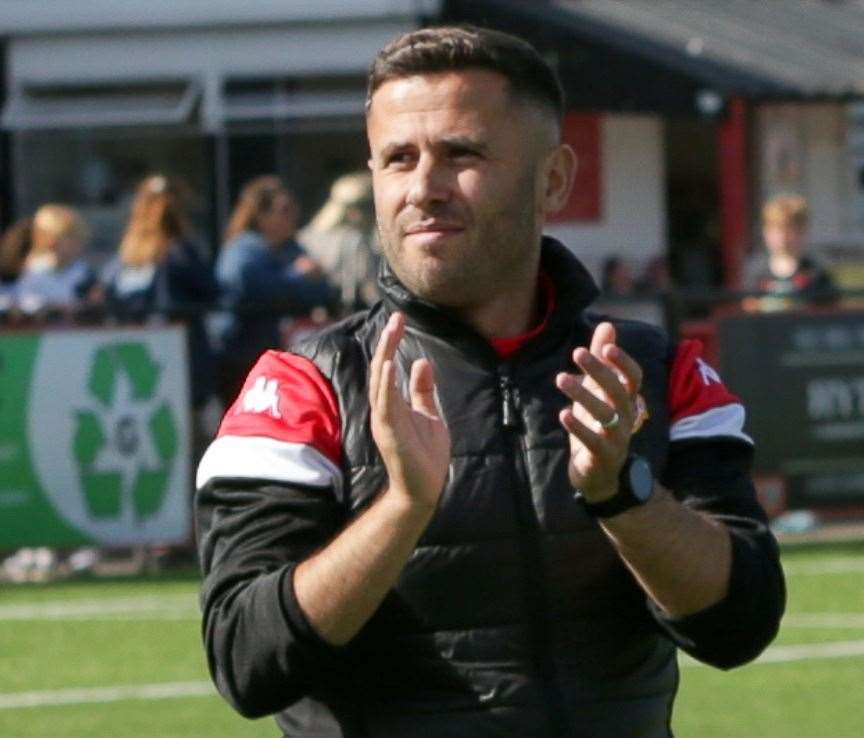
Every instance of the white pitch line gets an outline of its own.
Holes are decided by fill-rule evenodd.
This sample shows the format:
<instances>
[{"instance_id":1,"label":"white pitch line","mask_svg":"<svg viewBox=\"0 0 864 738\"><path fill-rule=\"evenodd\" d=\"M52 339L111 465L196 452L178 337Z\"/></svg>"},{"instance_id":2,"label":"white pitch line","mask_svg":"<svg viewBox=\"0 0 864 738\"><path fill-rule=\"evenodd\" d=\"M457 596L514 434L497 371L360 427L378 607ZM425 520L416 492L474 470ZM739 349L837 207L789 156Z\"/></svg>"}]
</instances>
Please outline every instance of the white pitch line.
<instances>
[{"instance_id":1,"label":"white pitch line","mask_svg":"<svg viewBox=\"0 0 864 738\"><path fill-rule=\"evenodd\" d=\"M76 688L0 694L0 709L16 709L53 706L111 702L126 700L151 700L213 696L217 694L211 683L202 681L135 685L101 688Z\"/></svg>"},{"instance_id":2,"label":"white pitch line","mask_svg":"<svg viewBox=\"0 0 864 738\"><path fill-rule=\"evenodd\" d=\"M859 557L853 558L836 558L813 562L791 563L784 563L783 567L786 574L791 576L806 575L817 575L847 573L857 573L864 572L864 558Z\"/></svg>"},{"instance_id":3,"label":"white pitch line","mask_svg":"<svg viewBox=\"0 0 864 738\"><path fill-rule=\"evenodd\" d=\"M157 609L143 609L139 611L115 610L104 612L87 610L75 611L59 611L55 610L43 611L36 609L23 609L10 612L0 612L0 623L7 621L140 621L167 620L175 621L184 620L194 620L200 618L200 613L196 608L174 606Z\"/></svg>"},{"instance_id":4,"label":"white pitch line","mask_svg":"<svg viewBox=\"0 0 864 738\"><path fill-rule=\"evenodd\" d=\"M864 613L817 612L819 613L803 613L786 615L781 623L783 627L819 629L864 629Z\"/></svg>"},{"instance_id":5,"label":"white pitch line","mask_svg":"<svg viewBox=\"0 0 864 738\"><path fill-rule=\"evenodd\" d=\"M757 663L780 663L805 660L864 656L864 640L845 641L815 644L807 644L771 647L757 660Z\"/></svg>"},{"instance_id":6,"label":"white pitch line","mask_svg":"<svg viewBox=\"0 0 864 738\"><path fill-rule=\"evenodd\" d=\"M864 656L864 639L854 641L842 641L814 644L807 644L769 647L753 664L786 663L800 661L855 657ZM679 660L680 667L696 667L705 665L681 653Z\"/></svg>"},{"instance_id":7,"label":"white pitch line","mask_svg":"<svg viewBox=\"0 0 864 738\"><path fill-rule=\"evenodd\" d=\"M41 614L21 614L8 617L0 617L0 623L7 621L40 621L91 622L122 622L198 620L201 615L197 611L185 608L172 610L154 611L147 611L135 613L130 612L89 614L82 613L72 614L51 613Z\"/></svg>"},{"instance_id":8,"label":"white pitch line","mask_svg":"<svg viewBox=\"0 0 864 738\"><path fill-rule=\"evenodd\" d=\"M175 619L182 614L189 617L197 617L199 613L194 597L187 595L176 595L159 597L117 598L100 600L64 601L51 601L14 605L0 605L0 621L19 620L110 619L163 619L158 616L168 615L167 619Z\"/></svg>"},{"instance_id":9,"label":"white pitch line","mask_svg":"<svg viewBox=\"0 0 864 738\"><path fill-rule=\"evenodd\" d=\"M173 683L148 684L101 688L76 688L0 694L0 710L110 702L129 700L151 700L215 696L216 691L210 682L181 682ZM784 663L796 661L864 656L864 640L771 647L755 663ZM682 653L680 660L681 667L705 666Z\"/></svg>"}]
</instances>

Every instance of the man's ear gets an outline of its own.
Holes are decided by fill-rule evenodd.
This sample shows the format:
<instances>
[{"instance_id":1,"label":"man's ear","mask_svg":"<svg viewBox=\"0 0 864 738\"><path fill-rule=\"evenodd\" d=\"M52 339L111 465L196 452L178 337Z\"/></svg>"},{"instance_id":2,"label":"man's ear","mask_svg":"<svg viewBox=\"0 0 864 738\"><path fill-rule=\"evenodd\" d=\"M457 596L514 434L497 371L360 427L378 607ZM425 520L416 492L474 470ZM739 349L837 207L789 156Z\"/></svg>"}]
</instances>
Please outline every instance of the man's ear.
<instances>
[{"instance_id":1,"label":"man's ear","mask_svg":"<svg viewBox=\"0 0 864 738\"><path fill-rule=\"evenodd\" d=\"M565 206L569 198L573 185L578 164L576 155L572 147L566 144L558 144L547 155L544 174L543 205L544 214L548 216L557 212Z\"/></svg>"}]
</instances>

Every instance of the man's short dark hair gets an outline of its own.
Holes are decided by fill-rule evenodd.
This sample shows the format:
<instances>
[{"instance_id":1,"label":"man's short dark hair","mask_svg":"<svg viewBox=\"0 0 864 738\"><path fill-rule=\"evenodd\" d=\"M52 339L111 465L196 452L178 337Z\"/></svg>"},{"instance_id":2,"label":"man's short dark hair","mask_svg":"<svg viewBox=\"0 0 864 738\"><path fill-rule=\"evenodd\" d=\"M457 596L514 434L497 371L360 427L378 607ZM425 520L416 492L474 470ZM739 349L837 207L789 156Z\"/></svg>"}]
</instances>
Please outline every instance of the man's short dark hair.
<instances>
[{"instance_id":1,"label":"man's short dark hair","mask_svg":"<svg viewBox=\"0 0 864 738\"><path fill-rule=\"evenodd\" d=\"M385 46L376 56L369 73L366 107L368 112L374 92L387 81L415 75L440 73L470 69L483 69L496 72L504 76L509 82L512 93L543 106L560 122L564 112L563 90L556 73L531 44L515 36L494 30L469 26L442 26L422 29L406 33Z\"/></svg>"}]
</instances>

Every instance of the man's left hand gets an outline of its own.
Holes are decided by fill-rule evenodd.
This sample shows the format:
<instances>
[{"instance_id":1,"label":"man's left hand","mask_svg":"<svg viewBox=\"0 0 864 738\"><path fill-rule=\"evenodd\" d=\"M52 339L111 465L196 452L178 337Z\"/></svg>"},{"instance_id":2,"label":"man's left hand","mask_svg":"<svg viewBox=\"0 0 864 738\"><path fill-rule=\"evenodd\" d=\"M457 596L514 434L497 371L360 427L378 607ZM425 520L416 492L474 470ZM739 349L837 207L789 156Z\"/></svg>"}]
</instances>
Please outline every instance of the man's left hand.
<instances>
[{"instance_id":1,"label":"man's left hand","mask_svg":"<svg viewBox=\"0 0 864 738\"><path fill-rule=\"evenodd\" d=\"M616 344L616 333L613 324L604 321L595 329L589 349L580 347L573 351L573 361L584 374L580 375L563 372L556 376L556 386L572 401L559 415L560 422L568 433L571 451L568 471L570 482L589 501L598 502L612 497L617 491L619 473L628 455L630 441L638 416L637 398L642 379L642 371L638 364Z\"/></svg>"}]
</instances>

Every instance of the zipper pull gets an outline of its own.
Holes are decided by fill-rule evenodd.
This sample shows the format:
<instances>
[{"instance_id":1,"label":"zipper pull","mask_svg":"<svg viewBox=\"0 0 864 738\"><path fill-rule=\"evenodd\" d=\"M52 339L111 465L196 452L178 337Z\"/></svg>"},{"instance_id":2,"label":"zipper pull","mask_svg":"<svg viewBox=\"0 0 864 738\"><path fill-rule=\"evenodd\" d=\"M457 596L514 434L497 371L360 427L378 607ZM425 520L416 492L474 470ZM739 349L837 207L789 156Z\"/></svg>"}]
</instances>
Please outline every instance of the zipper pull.
<instances>
[{"instance_id":1,"label":"zipper pull","mask_svg":"<svg viewBox=\"0 0 864 738\"><path fill-rule=\"evenodd\" d=\"M518 400L518 391L514 386L509 376L502 374L499 378L499 386L501 391L502 409L502 424L504 428L516 428L518 425L518 418L516 409Z\"/></svg>"}]
</instances>

